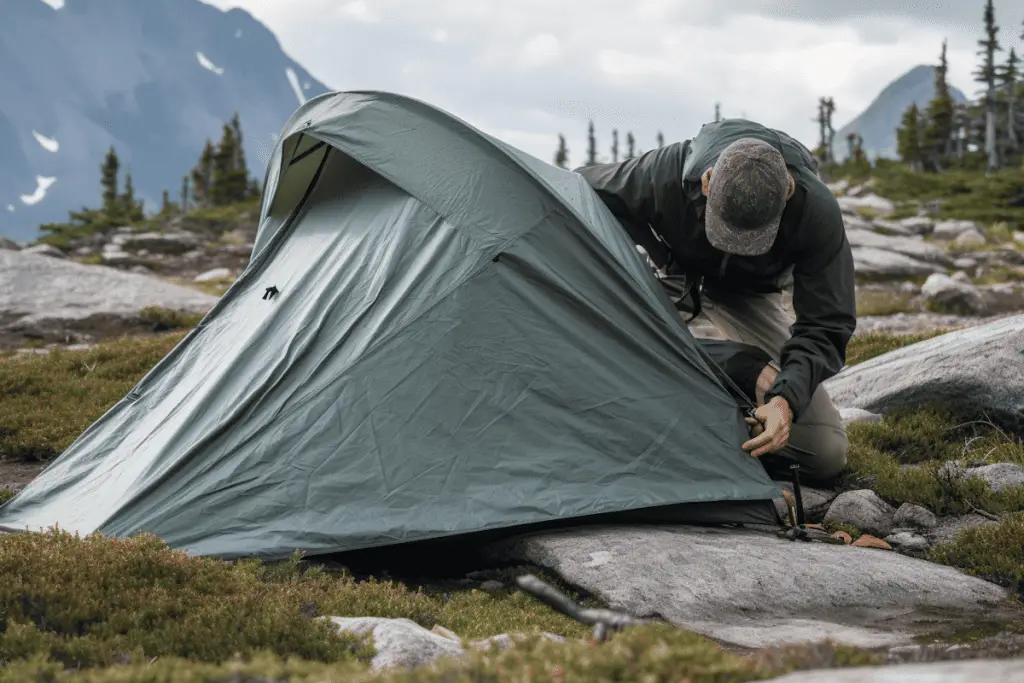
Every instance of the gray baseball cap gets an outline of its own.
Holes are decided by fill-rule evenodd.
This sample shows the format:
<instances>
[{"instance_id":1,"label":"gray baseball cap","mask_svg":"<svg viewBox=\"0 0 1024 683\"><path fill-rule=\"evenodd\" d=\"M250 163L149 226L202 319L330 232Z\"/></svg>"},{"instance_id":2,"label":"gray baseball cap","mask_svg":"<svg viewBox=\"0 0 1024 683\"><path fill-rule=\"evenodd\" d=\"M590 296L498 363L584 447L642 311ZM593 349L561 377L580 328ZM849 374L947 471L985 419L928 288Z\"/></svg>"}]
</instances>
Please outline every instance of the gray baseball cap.
<instances>
[{"instance_id":1,"label":"gray baseball cap","mask_svg":"<svg viewBox=\"0 0 1024 683\"><path fill-rule=\"evenodd\" d=\"M715 248L728 253L745 256L761 255L769 251L776 239L789 188L790 176L784 159L779 149L764 141L752 138L742 138L732 143L721 153L712 170L705 213L705 231L709 241Z\"/></svg>"}]
</instances>

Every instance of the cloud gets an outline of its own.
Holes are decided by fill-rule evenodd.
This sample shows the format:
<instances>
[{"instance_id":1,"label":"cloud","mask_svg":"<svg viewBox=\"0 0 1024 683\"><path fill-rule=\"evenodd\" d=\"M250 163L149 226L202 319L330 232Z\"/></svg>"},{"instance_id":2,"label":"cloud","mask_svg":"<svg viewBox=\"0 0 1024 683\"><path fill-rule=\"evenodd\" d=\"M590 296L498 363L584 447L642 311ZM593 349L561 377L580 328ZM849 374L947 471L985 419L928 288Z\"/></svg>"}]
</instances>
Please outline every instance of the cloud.
<instances>
[{"instance_id":1,"label":"cloud","mask_svg":"<svg viewBox=\"0 0 1024 683\"><path fill-rule=\"evenodd\" d=\"M611 128L634 131L639 148L652 148L659 129L669 141L690 137L713 116L716 101L726 117L743 115L786 130L812 145L818 133L813 119L819 96L835 97L837 128L857 115L885 85L918 64L936 62L943 39L948 39L952 83L972 95L976 42L981 34L982 4L973 2L773 0L637 0L631 3L609 0L510 0L496 4L469 0L354 0L340 7L335 0L206 0L222 7L243 7L265 22L277 35L291 56L334 89L387 89L426 100L545 160L551 160L559 133L566 135L572 165L584 160L587 120L595 120L601 157L610 157ZM996 0L997 19L1007 43L1021 32L1024 6L1014 0Z\"/></svg>"}]
</instances>

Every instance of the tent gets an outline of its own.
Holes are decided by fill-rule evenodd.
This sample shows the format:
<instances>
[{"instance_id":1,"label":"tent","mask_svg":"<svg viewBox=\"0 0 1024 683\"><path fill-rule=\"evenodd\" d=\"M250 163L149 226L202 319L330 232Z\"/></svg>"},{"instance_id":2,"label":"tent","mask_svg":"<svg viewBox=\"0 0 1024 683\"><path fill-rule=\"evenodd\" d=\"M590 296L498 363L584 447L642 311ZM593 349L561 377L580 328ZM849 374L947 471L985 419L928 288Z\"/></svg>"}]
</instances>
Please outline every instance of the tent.
<instances>
[{"instance_id":1,"label":"tent","mask_svg":"<svg viewBox=\"0 0 1024 683\"><path fill-rule=\"evenodd\" d=\"M285 124L270 161L252 257L244 272L199 324L127 394L0 511L0 529L24 531L50 528L120 537L147 532L193 555L282 559L297 550L316 555L555 522L592 519L774 523L777 489L762 465L739 447L748 435L742 411L636 248L582 177L534 158L427 104L389 92L334 92L307 101Z\"/></svg>"}]
</instances>

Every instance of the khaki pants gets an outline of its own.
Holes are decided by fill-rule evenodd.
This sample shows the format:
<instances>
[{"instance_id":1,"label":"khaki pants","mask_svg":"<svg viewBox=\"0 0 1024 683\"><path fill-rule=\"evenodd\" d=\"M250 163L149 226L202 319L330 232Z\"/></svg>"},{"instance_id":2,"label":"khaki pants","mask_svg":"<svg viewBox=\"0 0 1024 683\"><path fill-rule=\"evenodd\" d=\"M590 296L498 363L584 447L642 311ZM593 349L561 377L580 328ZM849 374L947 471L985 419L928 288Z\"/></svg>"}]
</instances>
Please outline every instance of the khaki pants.
<instances>
[{"instance_id":1,"label":"khaki pants","mask_svg":"<svg viewBox=\"0 0 1024 683\"><path fill-rule=\"evenodd\" d=\"M791 336L790 327L795 321L795 316L783 293L760 294L704 291L701 295L702 313L698 319L705 318L728 339L761 347L773 360L773 367L778 370L782 346ZM815 480L828 480L837 476L846 467L848 440L837 409L823 387L819 385L805 411L792 426L789 442L794 446L815 454L814 458L795 453L795 457L799 458L801 474Z\"/></svg>"}]
</instances>

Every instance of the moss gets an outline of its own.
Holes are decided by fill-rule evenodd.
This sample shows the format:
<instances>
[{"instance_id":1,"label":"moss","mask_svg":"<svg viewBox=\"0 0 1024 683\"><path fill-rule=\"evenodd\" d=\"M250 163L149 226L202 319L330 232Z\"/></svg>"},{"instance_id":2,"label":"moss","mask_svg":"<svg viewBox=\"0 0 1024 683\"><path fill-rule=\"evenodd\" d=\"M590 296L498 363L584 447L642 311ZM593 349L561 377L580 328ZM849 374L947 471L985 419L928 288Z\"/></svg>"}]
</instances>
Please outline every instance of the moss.
<instances>
[{"instance_id":1,"label":"moss","mask_svg":"<svg viewBox=\"0 0 1024 683\"><path fill-rule=\"evenodd\" d=\"M963 531L952 541L936 546L926 556L930 560L964 569L968 573L1012 588L1020 598L1024 598L1024 512L1016 511L1009 514L998 524L981 526Z\"/></svg>"},{"instance_id":2,"label":"moss","mask_svg":"<svg viewBox=\"0 0 1024 683\"><path fill-rule=\"evenodd\" d=\"M1024 267L1003 265L996 265L994 266L985 266L983 273L974 279L974 283L980 285L985 285L1015 282L1024 282Z\"/></svg>"},{"instance_id":3,"label":"moss","mask_svg":"<svg viewBox=\"0 0 1024 683\"><path fill-rule=\"evenodd\" d=\"M15 496L15 491L11 489L5 488L0 488L0 505L6 502Z\"/></svg>"},{"instance_id":4,"label":"moss","mask_svg":"<svg viewBox=\"0 0 1024 683\"><path fill-rule=\"evenodd\" d=\"M103 256L98 253L94 253L96 254L91 254L75 259L78 262L87 265L101 265L105 263Z\"/></svg>"},{"instance_id":5,"label":"moss","mask_svg":"<svg viewBox=\"0 0 1024 683\"><path fill-rule=\"evenodd\" d=\"M919 309L911 295L903 293L867 290L857 290L857 316L887 316L902 313L916 313Z\"/></svg>"},{"instance_id":6,"label":"moss","mask_svg":"<svg viewBox=\"0 0 1024 683\"><path fill-rule=\"evenodd\" d=\"M7 457L24 460L46 460L60 453L87 427L124 396L184 335L178 333L173 335L120 340L98 345L82 352L56 349L45 355L12 356L3 360L3 370L0 375L0 451Z\"/></svg>"},{"instance_id":7,"label":"moss","mask_svg":"<svg viewBox=\"0 0 1024 683\"><path fill-rule=\"evenodd\" d=\"M866 361L889 352L947 333L950 330L940 329L931 331L912 334L893 334L885 332L872 332L856 336L851 340L847 347L846 358L847 365L852 366Z\"/></svg>"},{"instance_id":8,"label":"moss","mask_svg":"<svg viewBox=\"0 0 1024 683\"><path fill-rule=\"evenodd\" d=\"M140 311L140 319L145 323L151 326L153 332L163 332L175 330L184 330L192 328L199 324L205 314L188 312L159 307L146 307Z\"/></svg>"}]
</instances>

